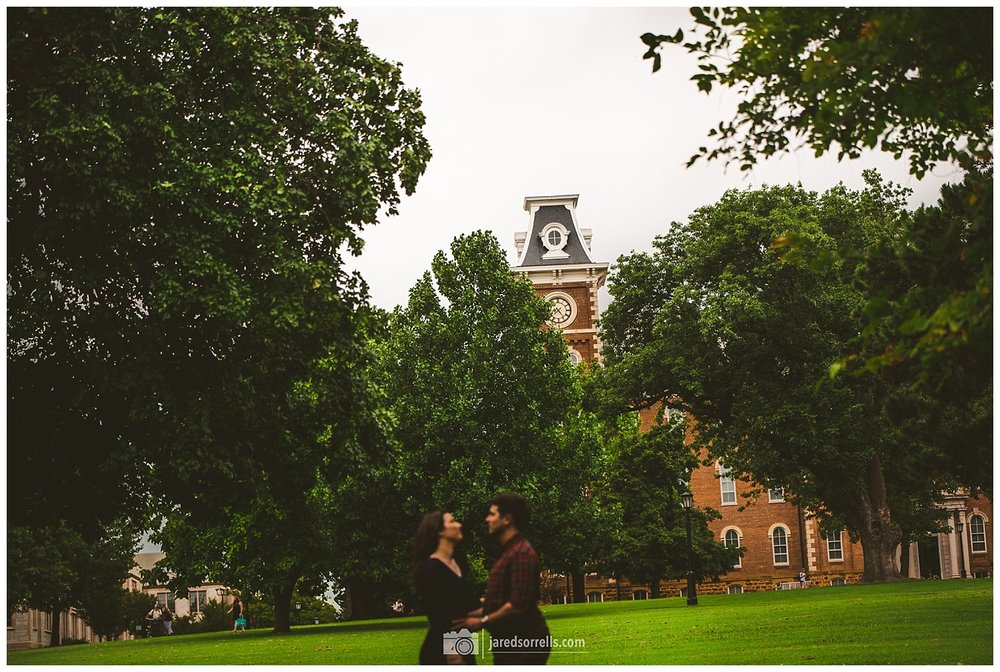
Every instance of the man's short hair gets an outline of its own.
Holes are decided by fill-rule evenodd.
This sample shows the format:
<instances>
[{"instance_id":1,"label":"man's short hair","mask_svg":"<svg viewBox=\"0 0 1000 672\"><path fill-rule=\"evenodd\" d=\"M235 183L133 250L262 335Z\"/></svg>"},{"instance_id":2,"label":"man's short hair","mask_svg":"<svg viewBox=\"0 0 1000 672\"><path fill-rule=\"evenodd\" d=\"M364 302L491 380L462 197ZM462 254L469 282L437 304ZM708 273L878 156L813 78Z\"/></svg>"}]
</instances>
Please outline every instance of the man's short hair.
<instances>
[{"instance_id":1,"label":"man's short hair","mask_svg":"<svg viewBox=\"0 0 1000 672\"><path fill-rule=\"evenodd\" d=\"M518 530L523 531L527 528L530 518L530 509L527 500L521 495L514 493L503 493L497 495L489 501L490 506L496 505L500 515L510 515L514 525Z\"/></svg>"}]
</instances>

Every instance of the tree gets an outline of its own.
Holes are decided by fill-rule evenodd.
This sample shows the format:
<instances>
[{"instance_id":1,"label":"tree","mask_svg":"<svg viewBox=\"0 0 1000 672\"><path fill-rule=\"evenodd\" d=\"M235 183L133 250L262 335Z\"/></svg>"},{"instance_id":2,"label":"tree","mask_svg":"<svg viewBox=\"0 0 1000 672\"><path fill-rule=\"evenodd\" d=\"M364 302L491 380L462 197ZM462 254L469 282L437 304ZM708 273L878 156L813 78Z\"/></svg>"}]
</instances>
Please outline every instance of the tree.
<instances>
[{"instance_id":1,"label":"tree","mask_svg":"<svg viewBox=\"0 0 1000 672\"><path fill-rule=\"evenodd\" d=\"M855 276L855 285L870 297L865 307L867 322L844 354L831 365L832 376L845 371L857 377L878 373L887 383L887 413L892 424L914 448L934 456L935 471L950 472L960 485L992 492L992 228L987 219L992 218L992 183L990 175L969 173L961 184L943 186L939 203L906 213L902 230L879 240L875 249L864 254L864 272Z\"/></svg>"},{"instance_id":2,"label":"tree","mask_svg":"<svg viewBox=\"0 0 1000 672\"><path fill-rule=\"evenodd\" d=\"M696 26L686 42L683 29L671 36L643 34L655 72L660 66L659 45L673 42L698 55L700 73L691 77L705 93L717 85L737 89L744 97L733 121L722 122L708 133L717 140L716 148L701 147L689 165L701 157L737 162L746 171L761 157L794 150L793 140L799 138L819 156L836 147L839 158L858 158L863 148L877 148L899 157L908 152L913 173L919 177L940 161L955 161L968 165L973 157L982 159L991 155L993 121L992 104L992 10L987 7L759 7L691 9Z\"/></svg>"},{"instance_id":3,"label":"tree","mask_svg":"<svg viewBox=\"0 0 1000 672\"><path fill-rule=\"evenodd\" d=\"M878 148L899 158L908 153L912 172L919 178L939 162L955 162L968 173L963 190L944 189L942 199L949 202L948 229L960 233L943 244L927 244L940 229L919 216L886 247L865 247L870 268L887 262L886 251L914 246L933 269L960 266L960 274L943 276L945 284L922 285L937 302L894 305L883 293L873 295L865 311L871 316L864 335L871 336L894 306L906 310L894 331L881 330L881 348L872 348L871 339L856 342L851 353L835 363L834 373L856 364L863 373L915 358L922 366L917 379L927 381L931 359L948 362L942 368L964 368L962 362L992 348L992 174L993 98L992 9L987 7L873 7L851 8L784 7L740 9L691 9L696 26L687 42L682 29L672 36L643 34L654 71L660 67L659 45L680 42L689 52L698 54L700 72L691 78L707 93L716 85L735 88L744 96L733 121L724 121L708 133L718 144L700 148L687 165L702 157L739 163L742 170L750 169L759 158L794 150L797 137L819 155L836 149L839 158L859 156L863 148ZM859 248L847 242L826 256L832 261L858 255ZM793 252L807 242L791 235L781 240ZM908 279L925 284L927 275Z\"/></svg>"},{"instance_id":4,"label":"tree","mask_svg":"<svg viewBox=\"0 0 1000 672\"><path fill-rule=\"evenodd\" d=\"M837 516L863 544L866 581L898 579L892 556L902 536L891 510L905 501L910 520L918 516L930 530L941 490L954 486L956 480L929 455L913 449L888 418L887 400L897 389L883 376L830 379L823 374L860 328L866 297L850 280L863 270L859 261L837 265L783 263L771 242L790 232L813 241L818 249L830 250L845 239L869 244L898 223L904 192L868 174L868 187L861 193L837 187L820 196L791 186L727 192L719 203L696 210L687 223L675 223L668 234L655 239L653 254L640 253L621 258L609 285L614 298L603 319L608 384L623 402L636 408L671 398L698 421L694 447L723 458L736 476L785 488L796 502L821 516Z\"/></svg>"},{"instance_id":5,"label":"tree","mask_svg":"<svg viewBox=\"0 0 1000 672\"><path fill-rule=\"evenodd\" d=\"M534 496L535 537L533 541L543 566L548 570L568 575L572 581L574 602L586 602L585 573L596 571L604 565L612 550L614 521L609 511L595 494L607 471L607 428L604 422L593 413L581 410L569 413L559 429L555 452L543 466L539 475L540 485ZM577 370L584 377L589 375L583 366ZM589 384L580 391L584 394Z\"/></svg>"},{"instance_id":6,"label":"tree","mask_svg":"<svg viewBox=\"0 0 1000 672\"><path fill-rule=\"evenodd\" d=\"M353 564L368 556L366 546L346 548L338 537L344 530L344 508L365 495L357 491L375 465L383 464L388 439L374 411L368 384L361 375L366 367L361 355L355 353L346 363L330 359L316 363L310 379L291 382L283 406L269 409L281 430L263 438L253 461L237 462L230 468L240 486L203 496L219 508L177 508L162 517L162 526L152 537L166 552L165 567L176 573L169 583L175 590L203 582L205 576L252 594L265 593L274 609L274 631L287 632L291 625L291 602L294 591L308 592L349 570Z\"/></svg>"},{"instance_id":7,"label":"tree","mask_svg":"<svg viewBox=\"0 0 1000 672\"><path fill-rule=\"evenodd\" d=\"M138 539L130 534L127 527L105 529L95 539L88 539L61 520L51 525L11 526L8 530L8 609L13 612L32 608L48 612L52 618L50 646L61 646L60 616L68 608L77 607L88 622L93 615L101 627L108 625L109 621L120 622L116 615L117 606L111 596L116 599L123 583L133 565Z\"/></svg>"},{"instance_id":8,"label":"tree","mask_svg":"<svg viewBox=\"0 0 1000 672\"><path fill-rule=\"evenodd\" d=\"M360 252L362 227L375 223L381 207L394 214L401 190L411 193L429 158L418 92L403 87L399 68L370 54L339 10L244 8L107 8L23 9L10 12L8 80L8 304L12 389L30 388L35 371L48 376L38 395L53 397L56 424L16 426L11 438L12 452L51 451L53 467L72 464L66 426L72 420L98 438L98 470L115 465L110 455L126 455L142 483L178 521L163 534L186 531L205 543L174 539L175 562L185 575L208 566L253 584L266 563L269 589L277 592L277 629L287 629L287 601L301 573L313 572L328 548L328 536L303 538L305 524L326 512L332 485L364 459L352 460L368 420L357 372L361 369L366 289L360 277L344 270L342 254ZM85 494L76 490L62 493L69 502ZM238 544L231 532L249 530Z\"/></svg>"},{"instance_id":9,"label":"tree","mask_svg":"<svg viewBox=\"0 0 1000 672\"><path fill-rule=\"evenodd\" d=\"M8 558L7 601L9 613L33 608L53 614L53 628L50 638L50 646L58 646L62 643L58 625L60 613L73 604L73 588L77 583L79 574L75 561L85 553L86 543L80 534L60 520L49 526L9 526L8 531Z\"/></svg>"},{"instance_id":10,"label":"tree","mask_svg":"<svg viewBox=\"0 0 1000 672\"><path fill-rule=\"evenodd\" d=\"M85 621L103 641L113 640L124 632L130 631L134 632L137 625L144 623L144 617L152 610L156 603L156 597L143 592L126 590L120 586L94 595L94 599L80 611Z\"/></svg>"},{"instance_id":11,"label":"tree","mask_svg":"<svg viewBox=\"0 0 1000 672\"><path fill-rule=\"evenodd\" d=\"M450 257L443 251L435 255L431 269L411 288L407 305L392 313L386 339L380 346L378 375L396 430L395 480L403 502L402 521L390 514L379 527L384 531L394 530L398 549L408 549L419 519L426 512L443 506L463 522L468 555L481 558L486 530L482 522L488 500L498 492L512 490L523 494L536 505L533 515L535 525L545 526L551 513L545 509L545 478L559 462L559 428L576 402L574 374L561 333L545 327L551 308L538 296L530 282L513 276L500 245L490 233L474 232L454 239Z\"/></svg>"},{"instance_id":12,"label":"tree","mask_svg":"<svg viewBox=\"0 0 1000 672\"><path fill-rule=\"evenodd\" d=\"M678 484L686 481L698 461L684 439L684 422L680 420L657 425L647 432L640 432L637 414L624 415L619 431L610 442L610 464L605 485L598 493L611 516L616 517L615 542L606 562L616 575L626 575L634 583L648 583L652 599L660 598L660 580L686 577L688 556L685 513L681 507ZM706 524L720 515L711 509L692 509L692 532L693 570L697 581L724 574L738 561L740 550L723 546L716 541Z\"/></svg>"}]
</instances>

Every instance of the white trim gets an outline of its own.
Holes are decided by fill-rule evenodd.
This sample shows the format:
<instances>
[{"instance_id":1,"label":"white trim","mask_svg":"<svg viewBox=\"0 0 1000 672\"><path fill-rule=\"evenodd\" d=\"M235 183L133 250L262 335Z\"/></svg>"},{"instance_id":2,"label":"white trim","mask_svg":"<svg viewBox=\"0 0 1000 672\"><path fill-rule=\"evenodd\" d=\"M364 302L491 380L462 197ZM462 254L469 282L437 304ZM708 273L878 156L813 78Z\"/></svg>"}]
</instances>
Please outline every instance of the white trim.
<instances>
[{"instance_id":1,"label":"white trim","mask_svg":"<svg viewBox=\"0 0 1000 672\"><path fill-rule=\"evenodd\" d=\"M987 554L989 546L986 531L986 526L988 519L984 514L975 508L972 513L968 517L966 525L968 533L970 553L975 554ZM971 523L974 517L982 518L983 526L983 530L982 534L983 540L983 550L975 550L975 543Z\"/></svg>"},{"instance_id":2,"label":"white trim","mask_svg":"<svg viewBox=\"0 0 1000 672\"><path fill-rule=\"evenodd\" d=\"M773 566L790 566L790 528L786 525L782 523L776 523L771 526L768 531L768 537L770 545L770 550L772 557L772 562ZM786 562L778 562L775 558L774 538L773 537L774 531L780 528L785 534L785 550Z\"/></svg>"},{"instance_id":3,"label":"white trim","mask_svg":"<svg viewBox=\"0 0 1000 672\"><path fill-rule=\"evenodd\" d=\"M547 251L542 255L542 259L562 259L569 258L569 254L564 251L569 242L570 232L561 222L554 221L544 225L539 234L540 244ZM560 244L554 245L549 242L548 237L552 231L559 231L561 240Z\"/></svg>"},{"instance_id":4,"label":"white trim","mask_svg":"<svg viewBox=\"0 0 1000 672\"><path fill-rule=\"evenodd\" d=\"M744 536L740 528L734 525L730 525L721 530L720 539L723 545L727 547L726 538L728 532L732 531L737 534L737 548L742 548ZM733 567L734 569L738 569L742 568L742 558L741 556Z\"/></svg>"},{"instance_id":5,"label":"white trim","mask_svg":"<svg viewBox=\"0 0 1000 672\"><path fill-rule=\"evenodd\" d=\"M722 464L720 460L716 460L716 469L718 474L720 486L720 506L734 506L738 505L738 497L736 489L736 480L730 476L730 470ZM727 492L723 487L726 481L732 482L732 490L733 502L727 502L726 497Z\"/></svg>"},{"instance_id":6,"label":"white trim","mask_svg":"<svg viewBox=\"0 0 1000 672\"><path fill-rule=\"evenodd\" d=\"M610 265L608 262L599 263L578 264L550 265L530 266L514 266L511 270L515 272L533 272L550 271L556 268L564 271L569 270L585 270L593 268L598 268L607 271Z\"/></svg>"},{"instance_id":7,"label":"white trim","mask_svg":"<svg viewBox=\"0 0 1000 672\"><path fill-rule=\"evenodd\" d=\"M768 503L781 503L785 502L784 487L780 487L778 488L768 488ZM772 492L776 490L781 490L781 498L772 498Z\"/></svg>"},{"instance_id":8,"label":"white trim","mask_svg":"<svg viewBox=\"0 0 1000 672\"><path fill-rule=\"evenodd\" d=\"M838 559L832 558L830 552L830 537L832 533L827 534L823 537L826 545L828 560L831 563L844 563L844 556L843 530L837 530L838 534L838 542L840 545L840 558Z\"/></svg>"}]
</instances>

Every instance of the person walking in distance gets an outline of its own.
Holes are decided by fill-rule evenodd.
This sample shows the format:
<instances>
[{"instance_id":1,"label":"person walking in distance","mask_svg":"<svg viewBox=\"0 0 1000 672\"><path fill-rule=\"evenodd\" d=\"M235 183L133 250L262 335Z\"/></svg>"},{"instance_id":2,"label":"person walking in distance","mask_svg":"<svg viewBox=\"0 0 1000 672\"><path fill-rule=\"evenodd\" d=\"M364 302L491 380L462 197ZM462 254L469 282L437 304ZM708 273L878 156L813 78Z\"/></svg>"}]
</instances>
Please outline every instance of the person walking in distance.
<instances>
[{"instance_id":1,"label":"person walking in distance","mask_svg":"<svg viewBox=\"0 0 1000 672\"><path fill-rule=\"evenodd\" d=\"M490 631L494 664L517 664L538 665L545 664L551 652L550 632L538 605L540 594L540 564L533 546L522 534L529 524L529 505L523 496L512 493L496 495L490 502L486 522L489 533L502 547L501 555L491 568L483 607L469 613L467 618L454 623L456 629L464 627L473 632L485 627Z\"/></svg>"},{"instance_id":2,"label":"person walking in distance","mask_svg":"<svg viewBox=\"0 0 1000 672\"><path fill-rule=\"evenodd\" d=\"M241 620L243 623L243 628L245 631L245 620L243 620L243 615L244 611L242 602L238 596L234 596L233 604L228 612L232 614L233 624L232 632L235 633Z\"/></svg>"},{"instance_id":3,"label":"person walking in distance","mask_svg":"<svg viewBox=\"0 0 1000 672\"><path fill-rule=\"evenodd\" d=\"M166 635L172 635L172 624L173 616L168 606L165 605L162 610L161 618Z\"/></svg>"}]
</instances>

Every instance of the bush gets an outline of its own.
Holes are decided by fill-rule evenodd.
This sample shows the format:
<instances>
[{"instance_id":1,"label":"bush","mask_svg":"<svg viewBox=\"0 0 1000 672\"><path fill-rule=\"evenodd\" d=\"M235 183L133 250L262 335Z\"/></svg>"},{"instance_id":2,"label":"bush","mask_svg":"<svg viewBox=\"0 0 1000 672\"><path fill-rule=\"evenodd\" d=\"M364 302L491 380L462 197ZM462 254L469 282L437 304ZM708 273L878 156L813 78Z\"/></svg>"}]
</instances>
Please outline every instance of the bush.
<instances>
[{"instance_id":1,"label":"bush","mask_svg":"<svg viewBox=\"0 0 1000 672\"><path fill-rule=\"evenodd\" d=\"M173 624L173 630L175 634L189 634L222 631L232 629L232 619L228 611L230 606L215 600L209 600L203 607L200 615L194 615L175 617Z\"/></svg>"}]
</instances>

